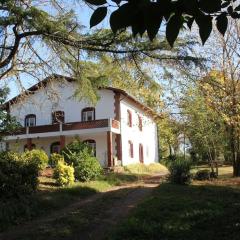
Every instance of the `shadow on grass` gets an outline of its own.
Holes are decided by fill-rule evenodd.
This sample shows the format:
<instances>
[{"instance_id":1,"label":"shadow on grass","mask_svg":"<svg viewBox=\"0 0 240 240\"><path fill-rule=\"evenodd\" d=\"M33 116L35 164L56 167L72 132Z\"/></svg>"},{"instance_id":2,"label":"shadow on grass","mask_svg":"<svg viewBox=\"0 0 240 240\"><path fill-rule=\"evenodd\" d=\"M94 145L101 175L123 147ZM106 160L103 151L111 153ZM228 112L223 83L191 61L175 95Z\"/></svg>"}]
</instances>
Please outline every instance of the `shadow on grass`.
<instances>
[{"instance_id":1,"label":"shadow on grass","mask_svg":"<svg viewBox=\"0 0 240 240\"><path fill-rule=\"evenodd\" d=\"M163 184L154 192L153 196L140 205L132 212L131 216L114 230L109 239L113 240L128 239L146 239L193 240L211 239L212 240L235 240L240 239L240 189L227 186L180 186L169 184Z\"/></svg>"},{"instance_id":2,"label":"shadow on grass","mask_svg":"<svg viewBox=\"0 0 240 240\"><path fill-rule=\"evenodd\" d=\"M16 199L0 199L0 232L5 230L11 226L26 222L44 216L48 215L55 211L58 211L74 203L82 200L99 192L105 191L106 190L113 186L117 186L135 181L139 178L137 176L129 174L109 173L109 174L102 176L98 180L87 183L77 183L72 186L68 187L59 188L53 179L48 178L44 177L40 177L40 189L37 193L27 197L23 197Z\"/></svg>"},{"instance_id":3,"label":"shadow on grass","mask_svg":"<svg viewBox=\"0 0 240 240\"><path fill-rule=\"evenodd\" d=\"M93 231L97 228L101 231L108 230L111 225L116 223L120 215L132 208L132 202L127 204L122 208L125 199L129 192L145 188L137 187L132 188L122 188L117 190L100 193L96 199L89 199L86 205L75 205L74 208L69 208L64 211L53 213L53 218L51 215L46 218L40 219L12 229L4 233L0 234L0 240L12 240L14 239L19 240L57 240L62 239L66 240L79 239L83 240L86 239L91 239L90 236ZM115 220L112 223L108 221L112 214ZM105 221L105 227L101 224Z\"/></svg>"},{"instance_id":4,"label":"shadow on grass","mask_svg":"<svg viewBox=\"0 0 240 240\"><path fill-rule=\"evenodd\" d=\"M40 222L31 226L20 228L20 232L12 233L6 237L7 240L17 239L18 240L57 240L62 239L66 240L79 239L83 240L88 239L92 239L131 240L135 239L146 240L150 239L187 240L200 240L204 239L217 240L239 240L240 228L240 189L227 186L211 186L207 185L195 186L181 186L164 183L154 190L153 194L136 208L132 209L134 198L129 203L126 199L129 193L138 189L145 189L140 187L129 188L125 188L105 193L100 193L100 197L86 205L76 207L48 221ZM131 210L128 218L122 221L121 219L128 210ZM99 235L94 235L94 231L99 231Z\"/></svg>"}]
</instances>

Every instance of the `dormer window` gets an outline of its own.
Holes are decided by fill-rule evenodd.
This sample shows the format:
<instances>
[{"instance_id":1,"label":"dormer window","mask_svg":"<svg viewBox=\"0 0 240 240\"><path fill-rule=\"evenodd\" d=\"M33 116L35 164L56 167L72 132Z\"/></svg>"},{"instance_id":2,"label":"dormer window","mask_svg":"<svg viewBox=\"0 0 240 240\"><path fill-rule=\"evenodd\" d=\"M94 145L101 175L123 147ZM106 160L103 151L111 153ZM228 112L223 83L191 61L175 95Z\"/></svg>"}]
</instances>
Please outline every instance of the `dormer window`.
<instances>
[{"instance_id":1,"label":"dormer window","mask_svg":"<svg viewBox=\"0 0 240 240\"><path fill-rule=\"evenodd\" d=\"M95 120L95 108L90 107L88 108L84 108L82 111L82 121L91 121Z\"/></svg>"},{"instance_id":2,"label":"dormer window","mask_svg":"<svg viewBox=\"0 0 240 240\"><path fill-rule=\"evenodd\" d=\"M132 127L132 114L130 110L127 110L127 125L130 127Z\"/></svg>"},{"instance_id":3,"label":"dormer window","mask_svg":"<svg viewBox=\"0 0 240 240\"><path fill-rule=\"evenodd\" d=\"M138 126L140 131L142 131L142 126L143 128L142 121L142 117L138 115Z\"/></svg>"},{"instance_id":4,"label":"dormer window","mask_svg":"<svg viewBox=\"0 0 240 240\"><path fill-rule=\"evenodd\" d=\"M64 123L65 119L65 116L64 111L56 111L52 113L52 124L60 123Z\"/></svg>"},{"instance_id":5,"label":"dormer window","mask_svg":"<svg viewBox=\"0 0 240 240\"><path fill-rule=\"evenodd\" d=\"M37 126L36 125L36 115L34 114L28 114L30 115L26 115L25 118L25 127Z\"/></svg>"}]
</instances>

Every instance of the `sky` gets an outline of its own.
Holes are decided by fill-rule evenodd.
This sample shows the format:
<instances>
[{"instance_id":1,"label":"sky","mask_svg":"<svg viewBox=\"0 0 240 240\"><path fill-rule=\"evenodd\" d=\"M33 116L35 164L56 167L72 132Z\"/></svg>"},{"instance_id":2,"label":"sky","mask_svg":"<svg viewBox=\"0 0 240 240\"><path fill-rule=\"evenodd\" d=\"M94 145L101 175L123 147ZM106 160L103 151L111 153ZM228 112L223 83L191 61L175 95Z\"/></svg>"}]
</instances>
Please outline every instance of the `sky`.
<instances>
[{"instance_id":1,"label":"sky","mask_svg":"<svg viewBox=\"0 0 240 240\"><path fill-rule=\"evenodd\" d=\"M86 32L90 30L89 25L89 21L93 10L86 6L78 6L80 5L74 6L69 6L69 1L65 0L64 8L68 9L72 8L75 9L76 13L77 13L79 22L83 25L85 26L84 32L85 31ZM22 79L21 84L22 85L20 88L20 83L18 83L14 80L9 81L9 79L5 79L7 80L3 83L6 87L6 84L10 89L10 93L8 97L8 99L10 99L19 94L20 90L18 89L22 89L22 87L26 88L26 89L36 83L36 81L32 79L28 76L26 75L22 75L23 81ZM45 6L44 9L45 10L49 12L50 14L54 14L53 9L48 6ZM102 24L99 24L99 27L106 27L106 22ZM42 51L43 55L44 53L44 48Z\"/></svg>"}]
</instances>

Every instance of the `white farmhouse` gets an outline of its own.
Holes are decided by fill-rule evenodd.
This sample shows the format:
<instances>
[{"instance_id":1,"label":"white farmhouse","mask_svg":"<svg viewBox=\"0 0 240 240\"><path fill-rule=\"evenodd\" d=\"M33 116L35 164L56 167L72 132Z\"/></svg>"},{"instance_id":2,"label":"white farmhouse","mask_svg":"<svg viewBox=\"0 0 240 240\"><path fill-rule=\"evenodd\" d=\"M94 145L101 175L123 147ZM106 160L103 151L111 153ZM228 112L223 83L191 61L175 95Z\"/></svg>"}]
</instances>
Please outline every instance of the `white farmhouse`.
<instances>
[{"instance_id":1,"label":"white farmhouse","mask_svg":"<svg viewBox=\"0 0 240 240\"><path fill-rule=\"evenodd\" d=\"M37 148L42 149L49 154L60 151L64 146L72 141L77 137L82 141L86 141L94 148L96 156L103 167L112 167L118 164L125 165L139 162L148 164L158 161L158 149L157 126L154 120L156 116L153 111L122 90L114 88L103 88L98 90L100 98L96 106L89 105L87 101L79 101L73 96L77 87L74 79L55 75L44 80L28 89L27 93L21 94L9 101L6 105L10 115L16 117L23 127L14 135L6 136L4 140L6 147L10 150L22 152L27 149Z\"/></svg>"}]
</instances>

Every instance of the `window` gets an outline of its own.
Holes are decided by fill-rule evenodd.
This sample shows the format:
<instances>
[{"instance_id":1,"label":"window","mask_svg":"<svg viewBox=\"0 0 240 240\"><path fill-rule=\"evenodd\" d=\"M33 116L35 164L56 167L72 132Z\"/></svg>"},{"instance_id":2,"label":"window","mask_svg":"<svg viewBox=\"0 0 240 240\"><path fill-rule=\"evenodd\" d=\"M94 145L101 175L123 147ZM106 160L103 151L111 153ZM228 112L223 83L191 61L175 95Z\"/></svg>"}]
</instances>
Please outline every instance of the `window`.
<instances>
[{"instance_id":1,"label":"window","mask_svg":"<svg viewBox=\"0 0 240 240\"><path fill-rule=\"evenodd\" d=\"M143 146L142 144L139 144L139 159L140 163L144 163L144 159Z\"/></svg>"},{"instance_id":2,"label":"window","mask_svg":"<svg viewBox=\"0 0 240 240\"><path fill-rule=\"evenodd\" d=\"M95 109L93 108L86 108L82 110L82 121L91 121L95 120Z\"/></svg>"},{"instance_id":3,"label":"window","mask_svg":"<svg viewBox=\"0 0 240 240\"><path fill-rule=\"evenodd\" d=\"M27 143L25 146L24 144L24 152L28 150L29 150L28 147ZM31 150L34 149L36 149L36 145L35 144L31 144Z\"/></svg>"},{"instance_id":4,"label":"window","mask_svg":"<svg viewBox=\"0 0 240 240\"><path fill-rule=\"evenodd\" d=\"M138 116L138 122L139 120L138 124L139 130L142 131L142 118L139 114Z\"/></svg>"},{"instance_id":5,"label":"window","mask_svg":"<svg viewBox=\"0 0 240 240\"><path fill-rule=\"evenodd\" d=\"M130 141L128 141L128 145L129 157L133 158L134 156L133 147L133 143Z\"/></svg>"},{"instance_id":6,"label":"window","mask_svg":"<svg viewBox=\"0 0 240 240\"><path fill-rule=\"evenodd\" d=\"M52 124L60 123L64 123L65 119L65 116L64 111L56 111L52 113Z\"/></svg>"},{"instance_id":7,"label":"window","mask_svg":"<svg viewBox=\"0 0 240 240\"><path fill-rule=\"evenodd\" d=\"M127 125L130 127L132 127L132 114L130 110L127 110Z\"/></svg>"},{"instance_id":8,"label":"window","mask_svg":"<svg viewBox=\"0 0 240 240\"><path fill-rule=\"evenodd\" d=\"M60 142L55 142L51 144L50 148L50 152L51 154L54 153L60 153Z\"/></svg>"},{"instance_id":9,"label":"window","mask_svg":"<svg viewBox=\"0 0 240 240\"><path fill-rule=\"evenodd\" d=\"M89 146L92 150L93 156L97 157L96 156L96 141L91 139L87 139L89 140L82 141L85 143L89 145Z\"/></svg>"},{"instance_id":10,"label":"window","mask_svg":"<svg viewBox=\"0 0 240 240\"><path fill-rule=\"evenodd\" d=\"M25 119L25 127L26 127L36 126L36 115L34 114L30 114L26 116Z\"/></svg>"}]
</instances>

